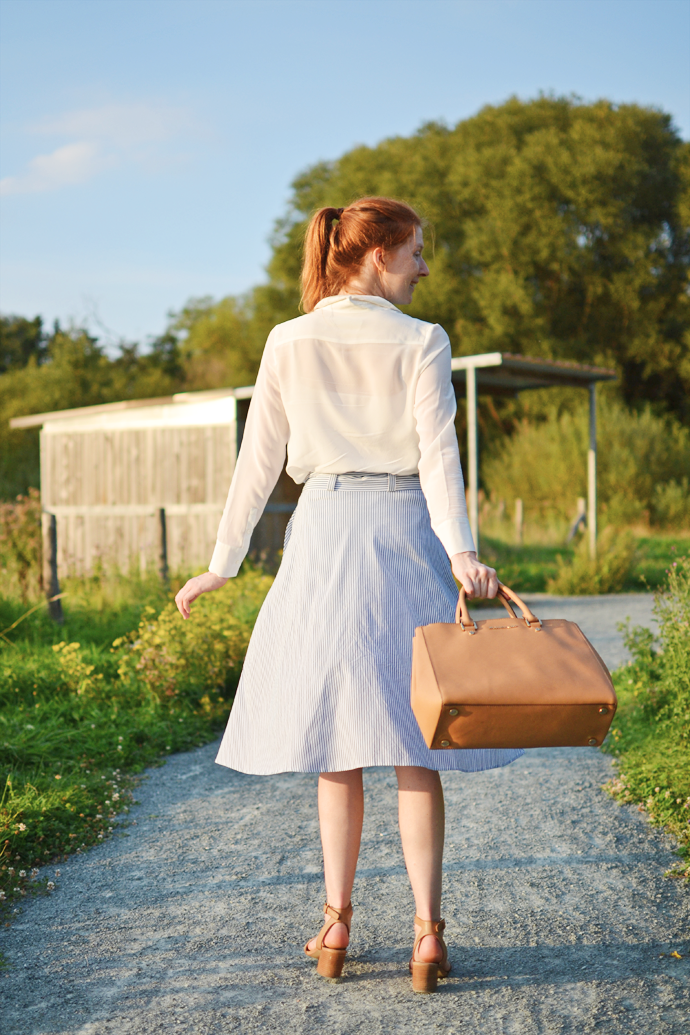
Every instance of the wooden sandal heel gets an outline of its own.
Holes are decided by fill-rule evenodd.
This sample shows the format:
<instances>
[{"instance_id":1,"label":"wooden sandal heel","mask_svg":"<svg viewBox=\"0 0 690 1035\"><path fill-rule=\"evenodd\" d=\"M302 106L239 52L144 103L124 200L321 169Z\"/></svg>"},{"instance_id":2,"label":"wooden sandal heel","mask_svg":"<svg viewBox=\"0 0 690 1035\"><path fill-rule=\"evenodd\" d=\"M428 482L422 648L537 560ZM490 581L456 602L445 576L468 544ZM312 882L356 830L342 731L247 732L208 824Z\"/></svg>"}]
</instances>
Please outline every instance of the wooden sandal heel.
<instances>
[{"instance_id":1,"label":"wooden sandal heel","mask_svg":"<svg viewBox=\"0 0 690 1035\"><path fill-rule=\"evenodd\" d=\"M413 922L421 928L416 937L409 966L412 977L412 988L415 993L432 993L436 991L438 980L446 977L451 969L447 956L447 948L443 936L445 928L445 920L439 920L425 921L416 916ZM442 947L442 959L438 962L426 962L414 959L421 939L430 935L437 939Z\"/></svg>"},{"instance_id":2,"label":"wooden sandal heel","mask_svg":"<svg viewBox=\"0 0 690 1035\"><path fill-rule=\"evenodd\" d=\"M411 962L412 984L413 992L424 993L431 993L436 991L439 972L438 963L428 963L417 961Z\"/></svg>"},{"instance_id":3,"label":"wooden sandal heel","mask_svg":"<svg viewBox=\"0 0 690 1035\"><path fill-rule=\"evenodd\" d=\"M321 976L332 979L341 977L346 955L346 949L331 949L323 946L320 953L317 966L317 973Z\"/></svg>"},{"instance_id":4,"label":"wooden sandal heel","mask_svg":"<svg viewBox=\"0 0 690 1035\"><path fill-rule=\"evenodd\" d=\"M317 937L316 946L310 950L307 943L304 950L307 955L318 960L317 973L321 976L331 979L336 979L341 977L347 950L330 948L323 945L324 938L334 924L341 923L345 925L349 935L353 910L351 903L341 909L337 909L327 904L324 905L325 922Z\"/></svg>"}]
</instances>

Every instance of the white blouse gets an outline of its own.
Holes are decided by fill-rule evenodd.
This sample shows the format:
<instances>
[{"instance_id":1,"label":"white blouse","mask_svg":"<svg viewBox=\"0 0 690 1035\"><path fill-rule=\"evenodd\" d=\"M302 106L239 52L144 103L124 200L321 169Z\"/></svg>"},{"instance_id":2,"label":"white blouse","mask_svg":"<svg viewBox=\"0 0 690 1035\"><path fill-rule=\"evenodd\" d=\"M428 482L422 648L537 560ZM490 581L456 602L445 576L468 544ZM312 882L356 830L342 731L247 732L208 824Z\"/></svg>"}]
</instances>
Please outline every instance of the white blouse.
<instances>
[{"instance_id":1,"label":"white blouse","mask_svg":"<svg viewBox=\"0 0 690 1035\"><path fill-rule=\"evenodd\" d=\"M225 578L235 576L249 548L251 535L281 472L287 451L287 473L300 485L313 473L342 474L350 472L413 474L418 472L430 513L431 525L449 555L475 549L469 525L455 426L456 403L451 381L451 354L448 336L442 328L410 317L384 299L376 296L344 295L322 299L313 312L276 326L270 333L263 354L240 449L209 570Z\"/></svg>"}]
</instances>

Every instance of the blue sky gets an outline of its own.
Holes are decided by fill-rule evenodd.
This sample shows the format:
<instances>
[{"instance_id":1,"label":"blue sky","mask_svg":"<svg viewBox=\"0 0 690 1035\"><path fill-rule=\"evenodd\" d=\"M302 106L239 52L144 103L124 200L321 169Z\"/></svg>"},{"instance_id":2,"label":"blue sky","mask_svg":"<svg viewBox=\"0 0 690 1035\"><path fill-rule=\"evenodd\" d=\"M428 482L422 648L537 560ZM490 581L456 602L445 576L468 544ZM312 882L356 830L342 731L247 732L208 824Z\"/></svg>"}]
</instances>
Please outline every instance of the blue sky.
<instances>
[{"instance_id":1,"label":"blue sky","mask_svg":"<svg viewBox=\"0 0 690 1035\"><path fill-rule=\"evenodd\" d=\"M270 0L0 0L0 181L0 310L87 323L106 340L145 340L164 329L167 314L192 296L238 294L262 279L273 222L285 211L291 179L313 161L335 158L354 145L414 131L423 122L437 118L451 124L513 94L526 99L542 91L658 106L671 113L684 139L690 137L690 2L683 0Z\"/></svg>"}]
</instances>

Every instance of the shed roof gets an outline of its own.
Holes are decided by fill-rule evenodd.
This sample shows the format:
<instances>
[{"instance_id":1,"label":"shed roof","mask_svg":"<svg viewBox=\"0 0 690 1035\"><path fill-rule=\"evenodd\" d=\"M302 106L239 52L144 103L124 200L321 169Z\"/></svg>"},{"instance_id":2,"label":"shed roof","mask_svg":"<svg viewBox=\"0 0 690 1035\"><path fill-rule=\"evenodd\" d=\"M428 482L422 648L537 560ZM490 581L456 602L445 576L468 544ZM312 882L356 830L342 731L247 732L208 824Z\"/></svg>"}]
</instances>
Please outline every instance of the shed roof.
<instances>
[{"instance_id":1,"label":"shed roof","mask_svg":"<svg viewBox=\"0 0 690 1035\"><path fill-rule=\"evenodd\" d=\"M586 387L594 382L616 380L618 376L613 370L566 361L552 360L498 352L453 358L451 364L453 381L457 389L465 384L467 368L475 368L477 391L484 394L513 396L524 390L551 387Z\"/></svg>"},{"instance_id":2,"label":"shed roof","mask_svg":"<svg viewBox=\"0 0 690 1035\"><path fill-rule=\"evenodd\" d=\"M236 417L235 400L250 398L253 393L253 386L234 388L228 388L203 391L177 393L171 396L123 401L42 413L12 418L9 425L13 430L41 426L49 433L102 429L114 429L155 427L198 426L231 423Z\"/></svg>"}]
</instances>

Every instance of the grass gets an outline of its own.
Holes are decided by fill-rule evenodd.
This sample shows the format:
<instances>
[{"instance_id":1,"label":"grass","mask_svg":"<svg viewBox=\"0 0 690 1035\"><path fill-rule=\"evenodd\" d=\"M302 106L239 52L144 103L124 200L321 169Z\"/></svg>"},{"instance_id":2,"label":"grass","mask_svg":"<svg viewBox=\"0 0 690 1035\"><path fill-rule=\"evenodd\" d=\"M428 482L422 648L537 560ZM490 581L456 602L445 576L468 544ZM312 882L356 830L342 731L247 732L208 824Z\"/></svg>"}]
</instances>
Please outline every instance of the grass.
<instances>
[{"instance_id":1,"label":"grass","mask_svg":"<svg viewBox=\"0 0 690 1035\"><path fill-rule=\"evenodd\" d=\"M635 565L631 574L631 582L637 585L647 586L651 589L660 589L666 584L666 573L678 556L690 551L690 535L672 535L643 536L638 539L638 554Z\"/></svg>"},{"instance_id":2,"label":"grass","mask_svg":"<svg viewBox=\"0 0 690 1035\"><path fill-rule=\"evenodd\" d=\"M6 923L22 898L55 884L46 868L109 837L118 814L129 810L137 773L172 752L190 749L211 740L226 721L251 628L272 579L249 567L222 591L199 599L192 620L184 624L170 601L175 585L166 594L155 579L117 578L74 581L65 585L65 625L53 625L43 606L5 634L0 651L0 911ZM1 598L0 631L7 629L29 609L16 599Z\"/></svg>"},{"instance_id":3,"label":"grass","mask_svg":"<svg viewBox=\"0 0 690 1035\"><path fill-rule=\"evenodd\" d=\"M550 581L556 579L559 573L559 558L566 562L572 562L575 557L575 546L540 542L520 545L513 544L498 536L482 536L481 540L481 559L496 568L501 581L517 591L525 593L547 592ZM643 592L660 588L664 584L667 570L677 556L690 548L690 536L657 534L636 537L636 551L629 569L620 588L620 592Z\"/></svg>"}]
</instances>

